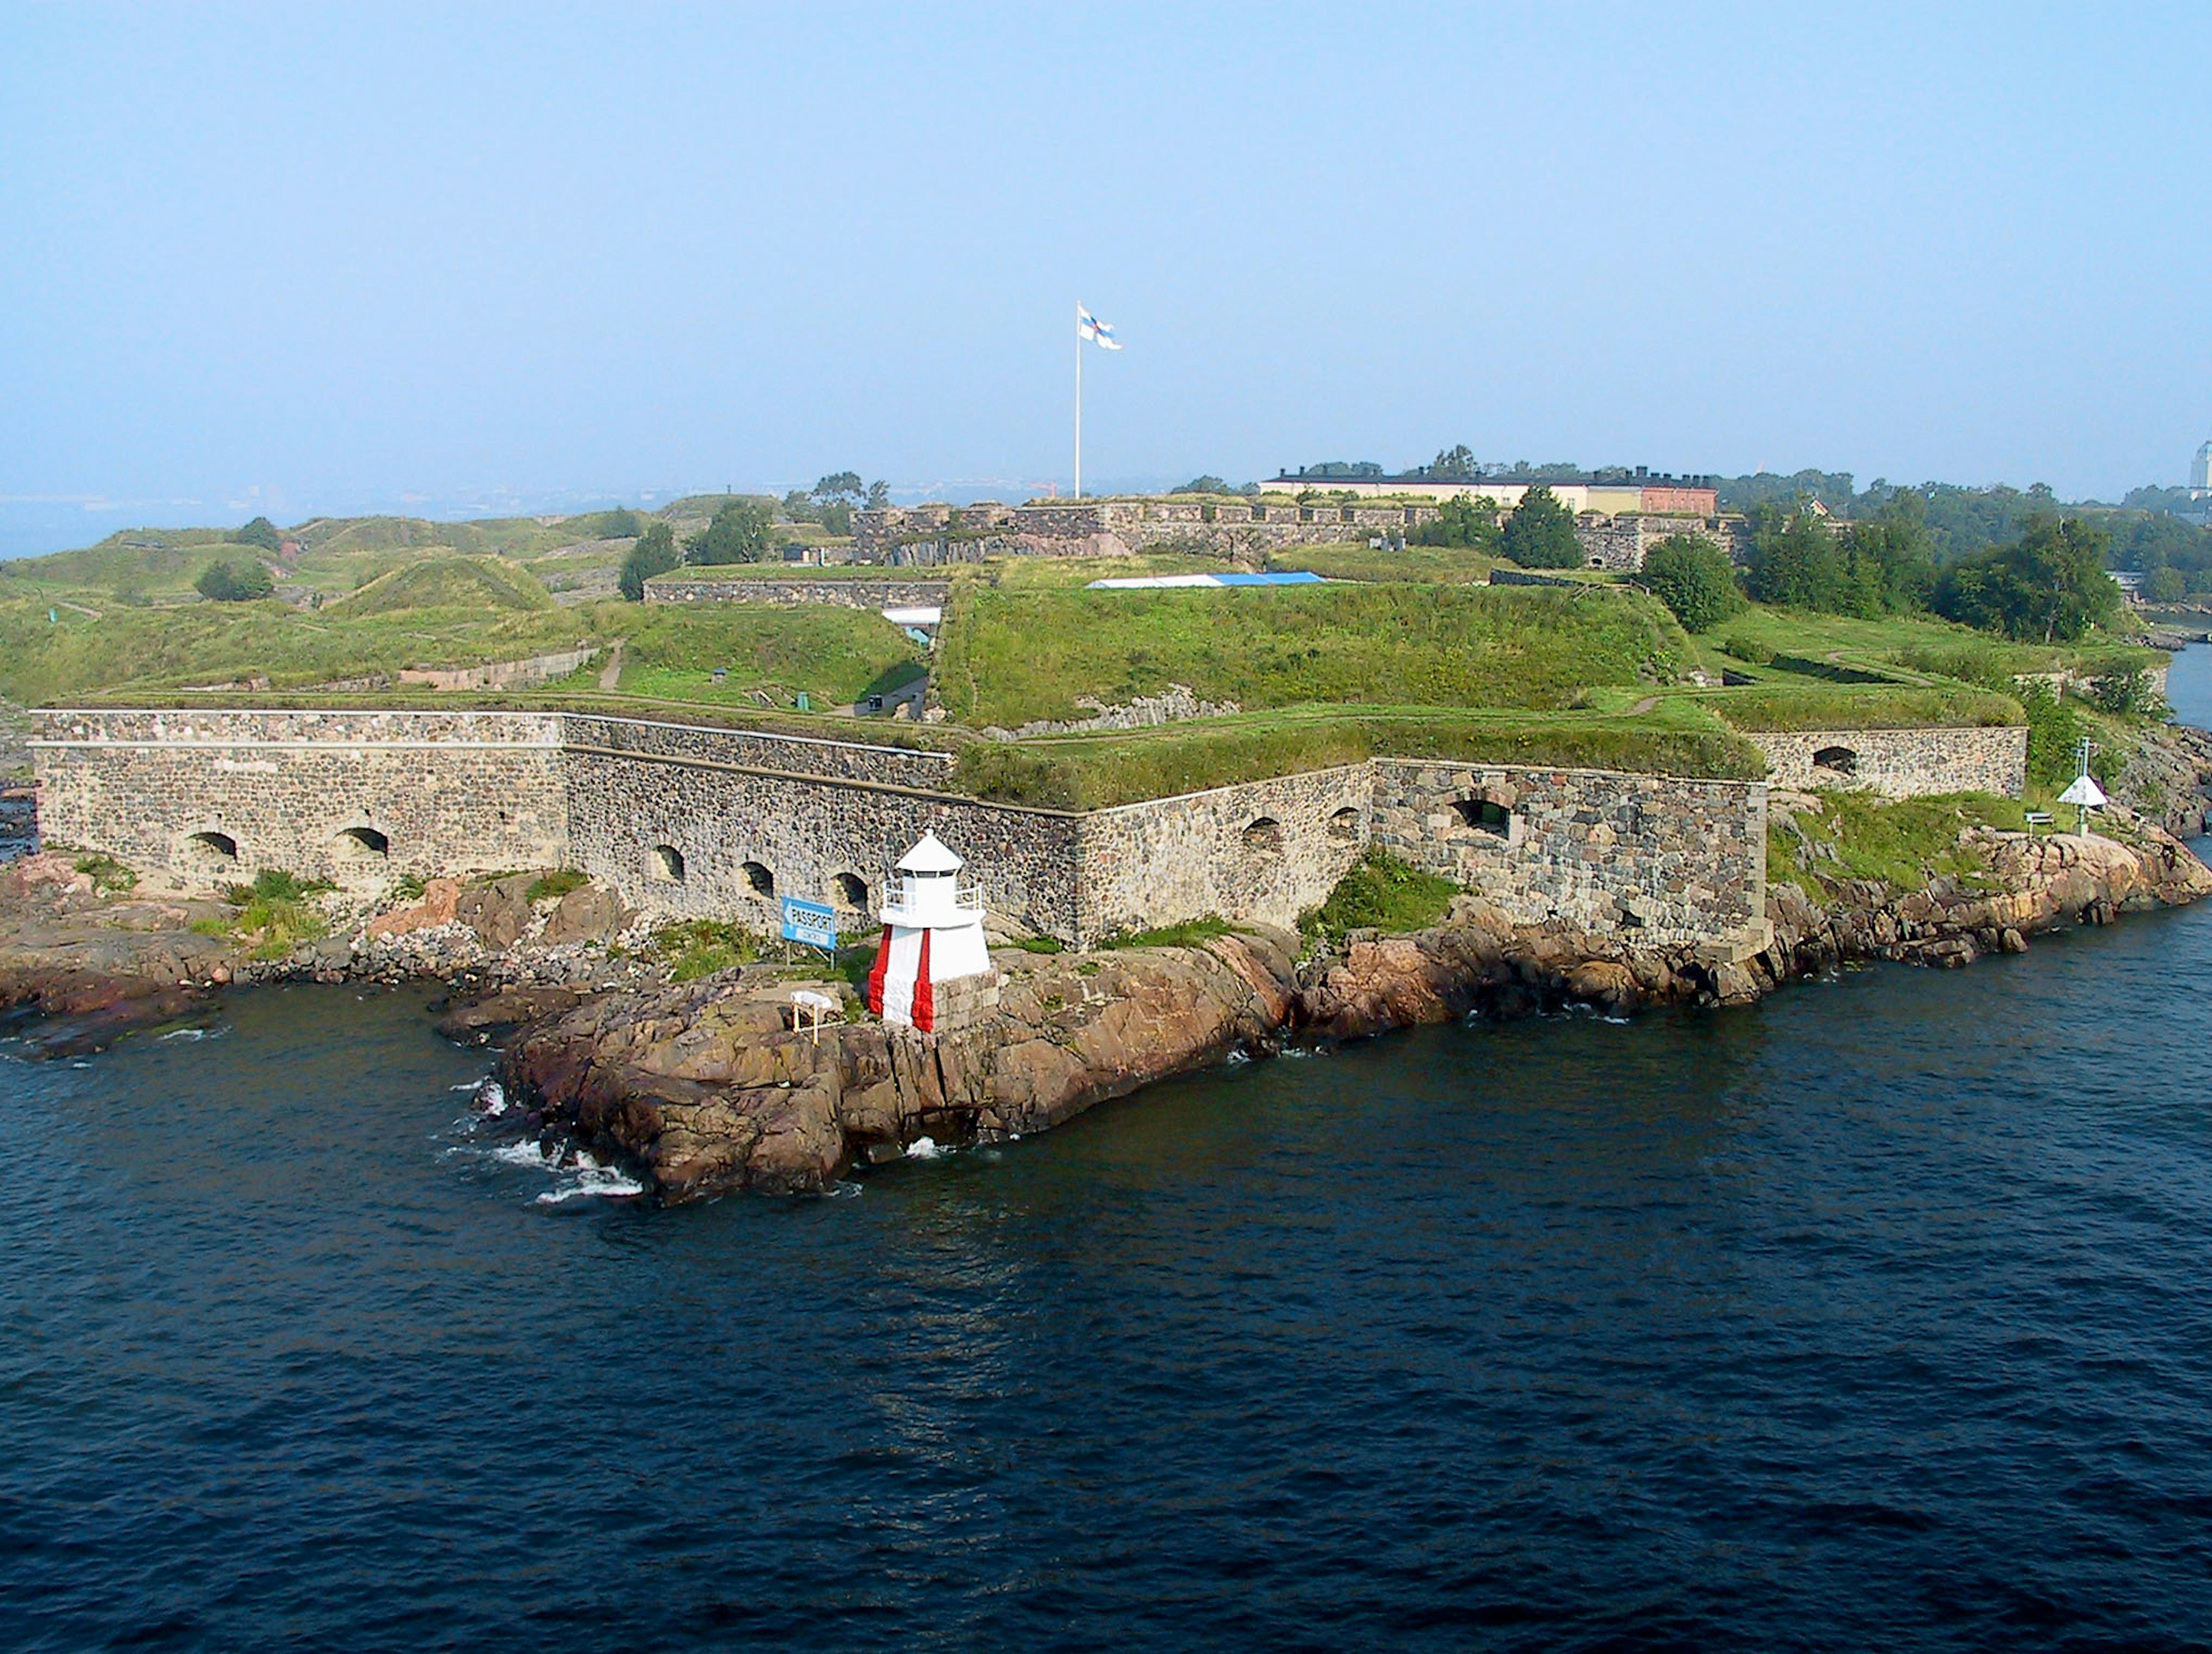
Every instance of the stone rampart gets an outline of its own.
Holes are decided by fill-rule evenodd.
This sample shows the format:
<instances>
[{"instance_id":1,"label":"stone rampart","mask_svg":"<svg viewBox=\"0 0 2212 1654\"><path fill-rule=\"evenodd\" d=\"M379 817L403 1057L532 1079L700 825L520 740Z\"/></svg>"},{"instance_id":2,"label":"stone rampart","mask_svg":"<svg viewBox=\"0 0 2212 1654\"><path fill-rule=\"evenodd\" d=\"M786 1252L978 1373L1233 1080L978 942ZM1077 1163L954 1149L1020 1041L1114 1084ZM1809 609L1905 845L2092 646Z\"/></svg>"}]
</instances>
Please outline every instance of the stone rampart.
<instances>
[{"instance_id":1,"label":"stone rampart","mask_svg":"<svg viewBox=\"0 0 2212 1654\"><path fill-rule=\"evenodd\" d=\"M1639 571L1650 548L1666 539L1683 533L1705 540L1727 555L1733 542L1715 520L1696 517L1626 513L1609 517L1595 514L1584 514L1577 522L1576 532L1587 565L1621 572Z\"/></svg>"},{"instance_id":2,"label":"stone rampart","mask_svg":"<svg viewBox=\"0 0 2212 1654\"><path fill-rule=\"evenodd\" d=\"M2024 727L1962 727L1875 730L1746 733L1744 739L1758 747L1768 761L1771 784L1798 789L1861 787L1895 798L1978 790L2017 799L2025 790L2028 731Z\"/></svg>"},{"instance_id":3,"label":"stone rampart","mask_svg":"<svg viewBox=\"0 0 2212 1654\"><path fill-rule=\"evenodd\" d=\"M49 836L211 883L271 867L354 880L529 867L577 866L650 916L732 918L769 930L783 895L828 901L864 931L894 861L927 828L968 860L992 912L1078 944L1210 915L1286 925L1319 903L1370 842L1489 896L1523 919L1563 918L1598 931L1628 926L1656 942L1741 939L1763 913L1765 786L1609 773L1382 760L1079 814L992 804L950 794L946 754L579 714L293 712L48 713L35 745Z\"/></svg>"},{"instance_id":4,"label":"stone rampart","mask_svg":"<svg viewBox=\"0 0 2212 1654\"><path fill-rule=\"evenodd\" d=\"M1097 811L1082 818L1080 854L1084 873L1081 927L1085 941L1116 931L1136 931L1211 915L1291 927L1301 911L1320 904L1366 847L1373 772L1364 763Z\"/></svg>"},{"instance_id":5,"label":"stone rampart","mask_svg":"<svg viewBox=\"0 0 2212 1654\"><path fill-rule=\"evenodd\" d=\"M1765 925L1766 787L1763 783L1692 780L1613 772L1376 759L1371 840L1404 860L1487 897L1523 923L1558 919L1600 933L1624 928L1657 944L1756 940Z\"/></svg>"},{"instance_id":6,"label":"stone rampart","mask_svg":"<svg viewBox=\"0 0 2212 1654\"><path fill-rule=\"evenodd\" d=\"M890 607L941 606L950 600L949 581L853 578L729 577L717 578L694 574L657 575L646 583L646 602L656 604L695 603L755 603L781 605L827 605L872 611Z\"/></svg>"},{"instance_id":7,"label":"stone rampart","mask_svg":"<svg viewBox=\"0 0 2212 1654\"><path fill-rule=\"evenodd\" d=\"M570 749L590 749L606 754L687 759L753 768L771 772L939 790L946 787L957 761L951 754L862 743L595 715L564 714L561 720L560 741Z\"/></svg>"},{"instance_id":8,"label":"stone rampart","mask_svg":"<svg viewBox=\"0 0 2212 1654\"><path fill-rule=\"evenodd\" d=\"M563 864L567 858L568 800L557 716L485 712L60 712L43 714L33 744L40 779L40 830L49 840L103 850L135 867L166 869L214 885L274 869L349 883Z\"/></svg>"}]
</instances>

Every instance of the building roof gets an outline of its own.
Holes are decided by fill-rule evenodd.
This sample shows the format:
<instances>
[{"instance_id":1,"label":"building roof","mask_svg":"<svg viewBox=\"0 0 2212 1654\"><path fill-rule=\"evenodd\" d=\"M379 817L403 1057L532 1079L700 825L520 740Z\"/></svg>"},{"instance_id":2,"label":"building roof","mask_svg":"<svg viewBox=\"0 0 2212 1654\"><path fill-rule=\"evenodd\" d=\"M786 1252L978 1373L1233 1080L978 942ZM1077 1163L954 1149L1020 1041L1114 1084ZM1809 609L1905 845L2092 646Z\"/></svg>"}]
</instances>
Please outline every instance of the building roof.
<instances>
[{"instance_id":1,"label":"building roof","mask_svg":"<svg viewBox=\"0 0 2212 1654\"><path fill-rule=\"evenodd\" d=\"M933 830L925 830L921 838L896 864L897 871L928 873L957 873L964 864L960 858L936 837Z\"/></svg>"}]
</instances>

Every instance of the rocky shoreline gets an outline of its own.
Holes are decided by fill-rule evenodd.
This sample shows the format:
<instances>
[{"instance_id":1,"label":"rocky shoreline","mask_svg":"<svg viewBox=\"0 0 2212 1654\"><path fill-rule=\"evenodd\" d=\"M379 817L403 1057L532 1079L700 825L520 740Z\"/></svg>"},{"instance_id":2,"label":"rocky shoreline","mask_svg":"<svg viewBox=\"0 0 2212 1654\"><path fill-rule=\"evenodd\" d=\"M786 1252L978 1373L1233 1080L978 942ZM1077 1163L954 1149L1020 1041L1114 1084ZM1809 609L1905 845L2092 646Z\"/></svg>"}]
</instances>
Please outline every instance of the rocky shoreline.
<instances>
[{"instance_id":1,"label":"rocky shoreline","mask_svg":"<svg viewBox=\"0 0 2212 1654\"><path fill-rule=\"evenodd\" d=\"M236 930L237 909L203 897L109 886L65 854L30 856L0 873L0 1019L32 1053L58 1055L98 1049L133 1029L215 1015L223 988L276 980L445 980L456 989L440 1030L460 1043L501 1046L499 1074L532 1128L623 1161L659 1200L674 1202L741 1190L805 1194L829 1189L850 1167L902 1155L924 1140L948 1146L1027 1135L1162 1079L1301 1042L1340 1042L1472 1013L1504 1018L1577 1002L1620 1014L1663 1005L1747 1006L1795 979L1876 959L1955 968L1986 953L2023 952L2033 935L2212 896L2212 873L2170 833L2117 810L2111 824L2125 836L1961 830L1958 852L1977 872L1935 878L1904 894L1875 882L1771 883L1764 945L1729 948L1646 947L1556 925L1519 926L1481 897L1458 897L1442 925L1407 935L1356 933L1336 952L1309 955L1295 933L1243 926L1196 946L1060 953L994 949L1005 983L995 1012L966 1031L921 1037L866 1019L849 984L755 964L677 983L642 927L605 890L524 873L471 881L432 880L404 906L341 912L328 934L266 959ZM816 1032L793 1026L791 994L800 987L834 997L845 1016Z\"/></svg>"},{"instance_id":2,"label":"rocky shoreline","mask_svg":"<svg viewBox=\"0 0 2212 1654\"><path fill-rule=\"evenodd\" d=\"M1867 886L1823 906L1791 885L1772 887L1770 945L1753 952L1637 948L1557 927L1517 927L1480 897L1460 897L1444 925L1410 935L1358 937L1335 956L1300 961L1296 936L1251 927L1191 946L1074 955L993 954L1006 979L997 1014L961 1032L921 1037L854 1020L811 1036L793 1026L788 982L732 976L673 990L623 990L520 1025L501 1062L501 1079L541 1126L620 1158L666 1201L744 1189L801 1194L828 1189L850 1165L898 1156L926 1139L939 1147L1036 1133L1155 1080L1241 1055L1268 1055L1292 1039L1342 1041L1471 1013L1504 1017L1576 1001L1620 1013L1666 1004L1748 1005L1790 981L1863 960L1959 967L1985 952L2025 951L2030 936L2212 895L2212 872L2162 829L2136 824L2135 840L1979 832L1988 889L1951 877L1903 896Z\"/></svg>"}]
</instances>

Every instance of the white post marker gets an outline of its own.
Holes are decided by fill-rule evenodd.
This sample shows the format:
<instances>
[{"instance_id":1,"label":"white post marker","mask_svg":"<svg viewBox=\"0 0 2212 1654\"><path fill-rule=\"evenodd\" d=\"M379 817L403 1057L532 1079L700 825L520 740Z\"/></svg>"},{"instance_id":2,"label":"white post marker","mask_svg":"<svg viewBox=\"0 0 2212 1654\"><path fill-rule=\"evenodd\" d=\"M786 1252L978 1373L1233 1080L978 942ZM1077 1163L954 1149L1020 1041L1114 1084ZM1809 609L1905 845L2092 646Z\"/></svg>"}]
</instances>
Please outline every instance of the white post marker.
<instances>
[{"instance_id":1,"label":"white post marker","mask_svg":"<svg viewBox=\"0 0 2212 1654\"><path fill-rule=\"evenodd\" d=\"M2077 831L2086 836L2086 818L2088 808L2104 808L2108 803L2107 796L2089 772L2090 754L2094 750L2094 744L2085 738L2081 744L2079 757L2080 775L2059 796L2058 802L2077 806Z\"/></svg>"},{"instance_id":2,"label":"white post marker","mask_svg":"<svg viewBox=\"0 0 2212 1654\"><path fill-rule=\"evenodd\" d=\"M1099 321L1079 300L1076 307L1074 453L1074 476L1073 499L1081 499L1082 408L1082 344L1086 341L1095 342L1102 350L1118 350L1122 347L1115 340L1111 325Z\"/></svg>"}]
</instances>

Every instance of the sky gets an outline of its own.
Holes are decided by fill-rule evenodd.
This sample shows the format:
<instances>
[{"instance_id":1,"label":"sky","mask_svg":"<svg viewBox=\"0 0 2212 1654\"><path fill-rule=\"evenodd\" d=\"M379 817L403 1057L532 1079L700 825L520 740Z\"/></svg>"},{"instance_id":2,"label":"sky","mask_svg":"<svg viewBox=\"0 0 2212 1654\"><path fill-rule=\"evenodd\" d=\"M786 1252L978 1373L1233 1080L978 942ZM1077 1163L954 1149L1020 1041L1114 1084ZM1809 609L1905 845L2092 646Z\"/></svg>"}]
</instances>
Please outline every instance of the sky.
<instances>
[{"instance_id":1,"label":"sky","mask_svg":"<svg viewBox=\"0 0 2212 1654\"><path fill-rule=\"evenodd\" d=\"M1085 484L1160 487L1207 471L1237 481L1330 459L1409 465L1459 442L1480 457L1726 473L1812 465L1899 480L2048 482L2069 498L2179 481L2212 417L2212 9L2195 5L1228 7L115 6L0 3L0 550L82 543L118 524L625 497L692 490L785 488L849 467L902 494L1018 496L1070 483L1075 301L1114 324L1127 348L1085 360Z\"/></svg>"}]
</instances>

